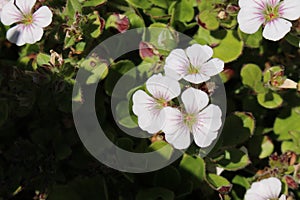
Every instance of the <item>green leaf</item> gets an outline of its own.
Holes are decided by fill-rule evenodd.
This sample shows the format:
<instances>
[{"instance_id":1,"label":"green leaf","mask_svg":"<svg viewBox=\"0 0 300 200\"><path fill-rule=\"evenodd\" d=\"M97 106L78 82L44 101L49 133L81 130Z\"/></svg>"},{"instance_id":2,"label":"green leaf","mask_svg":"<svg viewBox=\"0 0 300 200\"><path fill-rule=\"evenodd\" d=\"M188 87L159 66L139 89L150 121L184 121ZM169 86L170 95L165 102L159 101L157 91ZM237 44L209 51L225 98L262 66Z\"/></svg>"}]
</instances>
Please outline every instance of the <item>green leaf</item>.
<instances>
[{"instance_id":1,"label":"green leaf","mask_svg":"<svg viewBox=\"0 0 300 200\"><path fill-rule=\"evenodd\" d=\"M153 4L162 8L168 9L167 8L169 7L169 1L167 0L150 0L152 3Z\"/></svg>"},{"instance_id":2,"label":"green leaf","mask_svg":"<svg viewBox=\"0 0 300 200\"><path fill-rule=\"evenodd\" d=\"M217 13L216 13L208 10L204 10L206 11L200 12L199 17L199 19L206 29L210 30L214 30L218 29L219 25L219 21L217 19Z\"/></svg>"},{"instance_id":3,"label":"green leaf","mask_svg":"<svg viewBox=\"0 0 300 200\"><path fill-rule=\"evenodd\" d=\"M175 196L173 192L167 189L159 187L153 187L155 188L144 189L139 191L135 199L138 200L155 200L159 199L166 200L174 200Z\"/></svg>"},{"instance_id":4,"label":"green leaf","mask_svg":"<svg viewBox=\"0 0 300 200\"><path fill-rule=\"evenodd\" d=\"M134 128L138 126L137 124L132 118L130 114L131 107L130 109L128 102L129 101L122 101L118 103L115 109L116 111L116 118L119 124L120 124L125 127L130 128Z\"/></svg>"},{"instance_id":5,"label":"green leaf","mask_svg":"<svg viewBox=\"0 0 300 200\"><path fill-rule=\"evenodd\" d=\"M175 35L175 30L171 27L167 26L166 24L160 23L152 23L149 28L150 40L149 42L155 46L158 50L165 50L165 51L174 49L177 45L178 39L176 33Z\"/></svg>"},{"instance_id":6,"label":"green leaf","mask_svg":"<svg viewBox=\"0 0 300 200\"><path fill-rule=\"evenodd\" d=\"M248 65L244 65L241 71L241 75L243 84L253 89L255 92L260 93L264 92L265 90L264 86L263 88L262 76L262 72L258 65L252 64L246 64Z\"/></svg>"},{"instance_id":7,"label":"green leaf","mask_svg":"<svg viewBox=\"0 0 300 200\"><path fill-rule=\"evenodd\" d=\"M263 159L268 157L272 154L274 150L274 146L272 142L269 138L270 137L264 136L261 146L261 152L259 156L260 159Z\"/></svg>"},{"instance_id":8,"label":"green leaf","mask_svg":"<svg viewBox=\"0 0 300 200\"><path fill-rule=\"evenodd\" d=\"M128 3L135 7L143 9L147 9L151 7L152 3L147 0L126 0Z\"/></svg>"},{"instance_id":9,"label":"green leaf","mask_svg":"<svg viewBox=\"0 0 300 200\"><path fill-rule=\"evenodd\" d=\"M82 9L82 6L78 0L67 0L66 8L64 12L64 15L69 17L72 21L74 19L75 15L76 11L77 12L81 13Z\"/></svg>"},{"instance_id":10,"label":"green leaf","mask_svg":"<svg viewBox=\"0 0 300 200\"><path fill-rule=\"evenodd\" d=\"M214 51L214 57L219 58L225 62L226 63L236 60L242 53L243 49L243 42L240 40L239 39L237 35L237 32L233 30L228 30L227 29L225 38L223 38L218 46L213 49Z\"/></svg>"},{"instance_id":11,"label":"green leaf","mask_svg":"<svg viewBox=\"0 0 300 200\"><path fill-rule=\"evenodd\" d=\"M224 186L227 187L231 187L231 183L225 178L221 176L214 174L211 173L207 175L207 181L210 186L214 189L216 189L220 188Z\"/></svg>"},{"instance_id":12,"label":"green leaf","mask_svg":"<svg viewBox=\"0 0 300 200\"><path fill-rule=\"evenodd\" d=\"M274 133L279 136L278 139L279 141L293 139L292 135L289 133L292 133L294 131L299 131L300 129L300 122L299 124L300 118L300 107L295 107L289 112L284 112L275 119L274 128Z\"/></svg>"},{"instance_id":13,"label":"green leaf","mask_svg":"<svg viewBox=\"0 0 300 200\"><path fill-rule=\"evenodd\" d=\"M189 180L193 181L194 185L195 188L200 187L201 183L206 177L205 168L205 164L204 160L200 157L198 156L194 156L194 157L187 154L184 154L182 159L179 165L180 170L187 180Z\"/></svg>"},{"instance_id":14,"label":"green leaf","mask_svg":"<svg viewBox=\"0 0 300 200\"><path fill-rule=\"evenodd\" d=\"M76 37L74 36L66 36L64 42L64 49L66 49L72 46L76 43Z\"/></svg>"},{"instance_id":15,"label":"green leaf","mask_svg":"<svg viewBox=\"0 0 300 200\"><path fill-rule=\"evenodd\" d=\"M247 178L244 177L239 175L237 175L232 179L232 183L239 185L245 188L245 189L249 189L251 185L250 184L250 183Z\"/></svg>"},{"instance_id":16,"label":"green leaf","mask_svg":"<svg viewBox=\"0 0 300 200\"><path fill-rule=\"evenodd\" d=\"M175 17L174 15L175 20L177 20L183 22L188 22L192 20L194 16L194 12L192 0L180 0L175 6Z\"/></svg>"},{"instance_id":17,"label":"green leaf","mask_svg":"<svg viewBox=\"0 0 300 200\"><path fill-rule=\"evenodd\" d=\"M231 150L226 150L223 155L222 155L220 160L218 160L217 164L222 168L226 169L224 170L235 171L245 168L246 166L250 164L250 160L248 155L244 152L238 149L229 149Z\"/></svg>"},{"instance_id":18,"label":"green leaf","mask_svg":"<svg viewBox=\"0 0 300 200\"><path fill-rule=\"evenodd\" d=\"M262 38L263 40L262 33L262 29L259 29L256 33L252 34L248 34L244 33L239 29L238 28L238 33L240 37L244 42L247 47L254 48L258 48L261 46Z\"/></svg>"},{"instance_id":19,"label":"green leaf","mask_svg":"<svg viewBox=\"0 0 300 200\"><path fill-rule=\"evenodd\" d=\"M128 17L130 24L130 28L140 28L145 27L145 24L143 18L138 15L134 12L133 11L129 11L124 14Z\"/></svg>"},{"instance_id":20,"label":"green leaf","mask_svg":"<svg viewBox=\"0 0 300 200\"><path fill-rule=\"evenodd\" d=\"M199 28L197 34L194 35L194 40L198 43L202 45L203 45L207 44L211 46L215 46L219 44L221 41L221 40L214 37L209 30L202 28L204 27L199 26Z\"/></svg>"},{"instance_id":21,"label":"green leaf","mask_svg":"<svg viewBox=\"0 0 300 200\"><path fill-rule=\"evenodd\" d=\"M273 109L277 108L281 106L283 102L283 100L280 95L274 92L270 91L266 92L268 93L261 93L257 95L257 99L260 105L264 107L269 109Z\"/></svg>"},{"instance_id":22,"label":"green leaf","mask_svg":"<svg viewBox=\"0 0 300 200\"><path fill-rule=\"evenodd\" d=\"M39 53L37 56L37 63L39 66L48 65L49 65L50 59L50 55L42 53Z\"/></svg>"},{"instance_id":23,"label":"green leaf","mask_svg":"<svg viewBox=\"0 0 300 200\"><path fill-rule=\"evenodd\" d=\"M152 143L148 148L149 153L151 151L155 151L159 154L164 158L167 160L169 160L170 159L172 155L174 150L172 146L166 142L164 141L157 141L153 143Z\"/></svg>"},{"instance_id":24,"label":"green leaf","mask_svg":"<svg viewBox=\"0 0 300 200\"><path fill-rule=\"evenodd\" d=\"M291 33L288 33L285 37L286 41L290 43L292 45L298 48L299 48L300 40L299 36L295 35Z\"/></svg>"}]
</instances>

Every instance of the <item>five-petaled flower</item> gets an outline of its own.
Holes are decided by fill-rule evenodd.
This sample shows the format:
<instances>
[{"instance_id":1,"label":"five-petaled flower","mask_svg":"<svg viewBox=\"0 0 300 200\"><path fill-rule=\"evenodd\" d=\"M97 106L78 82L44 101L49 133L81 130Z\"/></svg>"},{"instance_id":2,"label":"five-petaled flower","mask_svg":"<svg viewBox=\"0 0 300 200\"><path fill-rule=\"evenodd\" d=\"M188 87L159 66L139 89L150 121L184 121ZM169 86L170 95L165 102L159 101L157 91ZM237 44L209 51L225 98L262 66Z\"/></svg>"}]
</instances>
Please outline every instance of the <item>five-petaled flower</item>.
<instances>
[{"instance_id":1,"label":"five-petaled flower","mask_svg":"<svg viewBox=\"0 0 300 200\"><path fill-rule=\"evenodd\" d=\"M221 109L217 106L213 104L208 105L209 101L208 95L204 92L200 90L193 88L188 88L182 93L181 97L184 107L180 110L177 108L168 107L164 108L165 118L165 123L162 129L165 134L166 141L173 145L176 149L186 149L190 144L193 136L195 142L198 146L203 148L209 146L216 139L218 135L218 131L222 124L221 118L222 114Z\"/></svg>"},{"instance_id":2,"label":"five-petaled flower","mask_svg":"<svg viewBox=\"0 0 300 200\"><path fill-rule=\"evenodd\" d=\"M247 191L245 195L245 200L275 200L277 199L282 200L286 200L286 196L284 194L279 197L282 188L281 184L282 185L281 181L278 179L273 177L269 177L271 178L264 179L258 182L256 182L252 184L250 189L248 190Z\"/></svg>"},{"instance_id":3,"label":"five-petaled flower","mask_svg":"<svg viewBox=\"0 0 300 200\"><path fill-rule=\"evenodd\" d=\"M172 99L180 95L181 90L179 83L175 80L165 76L162 76L162 74L157 74L149 78L146 83L146 87L149 92L152 96L150 96L145 92L141 90L136 91L133 95L133 104L132 109L134 113L138 116L138 124L141 129L146 131L152 134L159 132L162 128L165 120L165 116L163 110L169 103Z\"/></svg>"},{"instance_id":4,"label":"five-petaled flower","mask_svg":"<svg viewBox=\"0 0 300 200\"><path fill-rule=\"evenodd\" d=\"M219 73L223 70L224 66L224 62L217 58L211 58L213 54L212 48L206 45L203 46L198 44L194 44L185 50L179 49L172 50L170 54L166 59L165 67L164 68L166 75L171 77L177 80L184 79L189 82L197 84L204 82L210 79L210 77L215 75Z\"/></svg>"},{"instance_id":5,"label":"five-petaled flower","mask_svg":"<svg viewBox=\"0 0 300 200\"><path fill-rule=\"evenodd\" d=\"M1 15L1 20L4 25L11 25L15 23L18 24L7 31L7 39L11 42L16 43L19 47L27 43L32 44L42 39L43 33L43 28L48 26L52 21L52 17L53 15L51 11L47 6L43 6L39 8L36 12L32 13L32 10L35 4L36 0L11 0L4 6Z\"/></svg>"},{"instance_id":6,"label":"five-petaled flower","mask_svg":"<svg viewBox=\"0 0 300 200\"><path fill-rule=\"evenodd\" d=\"M265 39L276 41L282 38L291 30L292 24L289 20L297 20L300 16L300 1L298 0L244 0L239 0L240 11L239 11L237 19L238 19L239 27L242 31L248 34L252 34L258 31L261 25L264 25L263 36Z\"/></svg>"}]
</instances>

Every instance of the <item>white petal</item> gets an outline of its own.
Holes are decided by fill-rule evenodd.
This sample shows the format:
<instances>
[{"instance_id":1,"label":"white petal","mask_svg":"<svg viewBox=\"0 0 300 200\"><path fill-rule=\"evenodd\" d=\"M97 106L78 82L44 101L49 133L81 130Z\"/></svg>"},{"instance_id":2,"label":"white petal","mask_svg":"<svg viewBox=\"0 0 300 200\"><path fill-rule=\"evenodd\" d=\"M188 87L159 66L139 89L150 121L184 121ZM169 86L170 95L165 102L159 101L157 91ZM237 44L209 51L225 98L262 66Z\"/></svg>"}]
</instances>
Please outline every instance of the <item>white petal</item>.
<instances>
[{"instance_id":1,"label":"white petal","mask_svg":"<svg viewBox=\"0 0 300 200\"><path fill-rule=\"evenodd\" d=\"M53 15L50 9L47 6L43 6L39 8L33 15L33 23L43 28L46 27L51 24L52 20L52 17Z\"/></svg>"},{"instance_id":2,"label":"white petal","mask_svg":"<svg viewBox=\"0 0 300 200\"><path fill-rule=\"evenodd\" d=\"M250 189L246 192L245 199L246 200L253 200L249 197L253 197L255 195L260 197L262 197L257 199L262 199L264 200L269 199L278 198L279 195L281 190L281 183L279 179L272 177L270 178L264 179L258 182L256 182L252 184Z\"/></svg>"},{"instance_id":3,"label":"white petal","mask_svg":"<svg viewBox=\"0 0 300 200\"><path fill-rule=\"evenodd\" d=\"M42 28L37 26L33 24L29 25L24 25L23 34L22 32L23 41L26 43L32 44L40 40L41 40L41 39L43 35L43 30Z\"/></svg>"},{"instance_id":4,"label":"white petal","mask_svg":"<svg viewBox=\"0 0 300 200\"><path fill-rule=\"evenodd\" d=\"M222 120L221 119L222 113L221 109L217 106L213 104L210 104L198 114L198 126L204 127L209 131L215 131L219 130L222 124Z\"/></svg>"},{"instance_id":5,"label":"white petal","mask_svg":"<svg viewBox=\"0 0 300 200\"><path fill-rule=\"evenodd\" d=\"M252 191L248 190L245 195L244 200L268 200L262 197L258 194L256 193L252 193Z\"/></svg>"},{"instance_id":6,"label":"white petal","mask_svg":"<svg viewBox=\"0 0 300 200\"><path fill-rule=\"evenodd\" d=\"M265 20L261 10L253 8L242 8L239 12L237 18L240 30L248 34L252 34L258 31L258 30Z\"/></svg>"},{"instance_id":7,"label":"white petal","mask_svg":"<svg viewBox=\"0 0 300 200\"><path fill-rule=\"evenodd\" d=\"M22 13L20 12L14 4L13 1L10 1L3 7L1 15L1 22L5 25L10 25L17 22L21 21L23 17Z\"/></svg>"},{"instance_id":8,"label":"white petal","mask_svg":"<svg viewBox=\"0 0 300 200\"><path fill-rule=\"evenodd\" d=\"M202 65L202 67L200 69L200 73L203 74L207 75L208 76L213 76L218 74L223 71L224 67L224 62L221 60L217 58L216 58L209 60L209 61Z\"/></svg>"},{"instance_id":9,"label":"white petal","mask_svg":"<svg viewBox=\"0 0 300 200\"><path fill-rule=\"evenodd\" d=\"M19 46L21 46L25 44L24 40L23 39L23 29L24 25L20 24L18 25L17 25L11 28L7 31L6 36L9 41L18 45Z\"/></svg>"},{"instance_id":10,"label":"white petal","mask_svg":"<svg viewBox=\"0 0 300 200\"><path fill-rule=\"evenodd\" d=\"M169 101L178 96L180 96L179 95L181 91L179 82L171 78L166 76L162 76L161 74L157 74L152 76L146 81L146 87L147 89L153 96L154 97L158 99L163 99L167 101Z\"/></svg>"},{"instance_id":11,"label":"white petal","mask_svg":"<svg viewBox=\"0 0 300 200\"><path fill-rule=\"evenodd\" d=\"M263 31L263 37L269 40L276 41L277 41L283 38L291 29L292 23L284 19L280 18L276 19L275 19L267 23Z\"/></svg>"},{"instance_id":12,"label":"white petal","mask_svg":"<svg viewBox=\"0 0 300 200\"><path fill-rule=\"evenodd\" d=\"M286 200L286 196L284 194L280 196L282 197L279 198L279 200Z\"/></svg>"},{"instance_id":13,"label":"white petal","mask_svg":"<svg viewBox=\"0 0 300 200\"><path fill-rule=\"evenodd\" d=\"M168 57L167 56L164 68L166 72L166 75L178 80L184 75L187 73L187 70L190 64L188 59L183 49L175 49L173 50L172 50ZM168 72L173 71L173 73L170 73ZM176 75L178 76L174 76L174 72Z\"/></svg>"},{"instance_id":14,"label":"white petal","mask_svg":"<svg viewBox=\"0 0 300 200\"><path fill-rule=\"evenodd\" d=\"M156 104L155 105L155 100L145 92L141 90L139 90L134 93L132 98L133 102L132 111L133 109L134 114L138 116L141 112L142 113L146 111L148 112L152 110L153 110Z\"/></svg>"},{"instance_id":15,"label":"white petal","mask_svg":"<svg viewBox=\"0 0 300 200\"><path fill-rule=\"evenodd\" d=\"M161 130L164 123L164 113L160 110L156 108L156 105L155 100L143 91L141 90L137 90L133 95L133 104L132 109L134 113L134 114L138 116L138 124L141 129L148 132L152 134L159 132Z\"/></svg>"},{"instance_id":16,"label":"white petal","mask_svg":"<svg viewBox=\"0 0 300 200\"><path fill-rule=\"evenodd\" d=\"M15 0L16 2L16 4L23 14L26 14L24 15L31 13L31 11L36 1L37 0Z\"/></svg>"},{"instance_id":17,"label":"white petal","mask_svg":"<svg viewBox=\"0 0 300 200\"><path fill-rule=\"evenodd\" d=\"M238 3L240 8L259 8L263 10L265 8L266 4L266 0L239 0L239 2Z\"/></svg>"},{"instance_id":18,"label":"white petal","mask_svg":"<svg viewBox=\"0 0 300 200\"><path fill-rule=\"evenodd\" d=\"M186 112L192 114L196 114L206 106L208 105L209 99L208 95L204 92L200 90L190 87L183 92L181 98L184 105L185 109Z\"/></svg>"},{"instance_id":19,"label":"white petal","mask_svg":"<svg viewBox=\"0 0 300 200\"><path fill-rule=\"evenodd\" d=\"M297 20L300 16L300 11L299 13L300 7L300 1L298 0L284 0L280 6L279 11L281 14L282 12L282 17L291 20Z\"/></svg>"},{"instance_id":20,"label":"white petal","mask_svg":"<svg viewBox=\"0 0 300 200\"><path fill-rule=\"evenodd\" d=\"M194 44L193 45L189 47L186 49L186 53L189 59L191 64L195 67L201 66L204 63L212 57L213 53L213 52L212 48L206 45Z\"/></svg>"},{"instance_id":21,"label":"white petal","mask_svg":"<svg viewBox=\"0 0 300 200\"><path fill-rule=\"evenodd\" d=\"M197 74L190 74L186 75L182 78L185 78L183 79L191 83L197 84L202 83L210 79L210 76L204 75L206 74L199 73Z\"/></svg>"},{"instance_id":22,"label":"white petal","mask_svg":"<svg viewBox=\"0 0 300 200\"><path fill-rule=\"evenodd\" d=\"M165 134L166 141L171 144L177 149L184 149L188 148L191 143L191 135L189 130L188 127L183 124L183 120L181 112L177 109L176 108L166 107L165 109L164 107L165 119L165 123L162 129Z\"/></svg>"}]
</instances>

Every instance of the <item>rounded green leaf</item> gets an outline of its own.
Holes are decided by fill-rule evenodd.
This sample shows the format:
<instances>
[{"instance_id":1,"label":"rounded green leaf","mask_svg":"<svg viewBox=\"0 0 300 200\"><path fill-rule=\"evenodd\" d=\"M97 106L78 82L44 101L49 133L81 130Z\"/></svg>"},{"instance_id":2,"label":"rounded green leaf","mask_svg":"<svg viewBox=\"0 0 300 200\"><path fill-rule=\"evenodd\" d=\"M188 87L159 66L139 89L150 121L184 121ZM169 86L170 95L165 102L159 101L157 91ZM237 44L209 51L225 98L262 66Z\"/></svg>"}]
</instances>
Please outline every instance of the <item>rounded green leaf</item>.
<instances>
[{"instance_id":1,"label":"rounded green leaf","mask_svg":"<svg viewBox=\"0 0 300 200\"><path fill-rule=\"evenodd\" d=\"M219 25L219 21L217 19L217 13L216 13L208 10L204 10L206 11L200 12L199 17L199 19L205 28L209 30L214 30L218 29Z\"/></svg>"},{"instance_id":2,"label":"rounded green leaf","mask_svg":"<svg viewBox=\"0 0 300 200\"><path fill-rule=\"evenodd\" d=\"M175 6L175 20L177 20L183 22L188 22L192 20L194 16L194 10L192 0L180 0Z\"/></svg>"},{"instance_id":3,"label":"rounded green leaf","mask_svg":"<svg viewBox=\"0 0 300 200\"><path fill-rule=\"evenodd\" d=\"M248 154L238 149L229 149L231 150L226 150L223 155L222 155L220 160L218 160L217 164L222 168L226 169L224 170L235 171L245 168L246 166L250 164L250 160Z\"/></svg>"},{"instance_id":4,"label":"rounded green leaf","mask_svg":"<svg viewBox=\"0 0 300 200\"><path fill-rule=\"evenodd\" d=\"M257 99L260 105L266 108L271 109L277 108L281 106L283 102L283 100L280 95L274 92L269 91L266 93L262 93L258 94Z\"/></svg>"},{"instance_id":5,"label":"rounded green leaf","mask_svg":"<svg viewBox=\"0 0 300 200\"><path fill-rule=\"evenodd\" d=\"M236 60L242 53L243 49L243 42L238 38L237 33L236 31L232 30L228 30L227 29L225 38L223 38L218 46L214 48L214 57L220 58L222 60L226 63Z\"/></svg>"},{"instance_id":6,"label":"rounded green leaf","mask_svg":"<svg viewBox=\"0 0 300 200\"><path fill-rule=\"evenodd\" d=\"M252 64L246 64L248 65L244 65L241 71L241 75L243 84L253 89L255 92L260 93L264 92L265 90L262 80L262 72L258 65Z\"/></svg>"},{"instance_id":7,"label":"rounded green leaf","mask_svg":"<svg viewBox=\"0 0 300 200\"><path fill-rule=\"evenodd\" d=\"M221 176L214 174L211 173L207 175L207 181L210 186L212 186L213 189L217 189L225 186L226 187L231 187L231 183L225 178Z\"/></svg>"}]
</instances>

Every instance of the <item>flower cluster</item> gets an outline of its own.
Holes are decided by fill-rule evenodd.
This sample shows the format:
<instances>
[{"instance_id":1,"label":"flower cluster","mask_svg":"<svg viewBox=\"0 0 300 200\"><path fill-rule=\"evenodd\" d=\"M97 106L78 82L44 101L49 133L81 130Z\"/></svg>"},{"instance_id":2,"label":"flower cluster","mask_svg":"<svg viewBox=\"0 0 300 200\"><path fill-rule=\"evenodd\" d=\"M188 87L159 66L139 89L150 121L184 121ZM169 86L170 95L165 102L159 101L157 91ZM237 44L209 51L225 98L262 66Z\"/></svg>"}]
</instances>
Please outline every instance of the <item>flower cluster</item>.
<instances>
[{"instance_id":1,"label":"flower cluster","mask_svg":"<svg viewBox=\"0 0 300 200\"><path fill-rule=\"evenodd\" d=\"M51 24L53 15L50 9L46 6L41 7L32 14L32 10L37 0L11 0L9 1L5 0L1 0L0 4L1 12L1 21L3 24L8 26L14 24L18 24L7 31L6 37L10 42L15 43L19 46L21 46L27 43L32 44L38 41L40 41L43 35L43 28L44 28Z\"/></svg>"},{"instance_id":2,"label":"flower cluster","mask_svg":"<svg viewBox=\"0 0 300 200\"><path fill-rule=\"evenodd\" d=\"M193 84L200 84L210 79L210 77L216 75L222 71L224 67L224 62L216 58L212 58L213 52L209 46L203 46L198 44L194 44L185 50L181 49L172 50L170 54L166 59L164 68L165 72L165 77L161 74L156 74L150 77L146 82L146 86L147 92L140 90L136 91L133 95L133 113L138 116L138 124L141 129L151 134L157 133L161 131L165 134L165 140L178 149L184 149L188 148L193 138L198 146L203 148L209 146L216 138L219 130L222 124L221 118L222 114L221 110L217 105L209 104L209 98L208 94L201 90L193 87L189 87L182 92L181 97L181 104L177 106L173 99L178 97L181 92L181 87L178 80L183 79Z\"/></svg>"},{"instance_id":3,"label":"flower cluster","mask_svg":"<svg viewBox=\"0 0 300 200\"><path fill-rule=\"evenodd\" d=\"M269 40L277 41L281 39L291 30L292 24L289 20L297 20L300 16L300 1L296 0L243 0L239 0L240 11L239 11L237 19L239 24L239 28L245 33L252 34L259 30L262 25L264 26L263 37Z\"/></svg>"}]
</instances>

